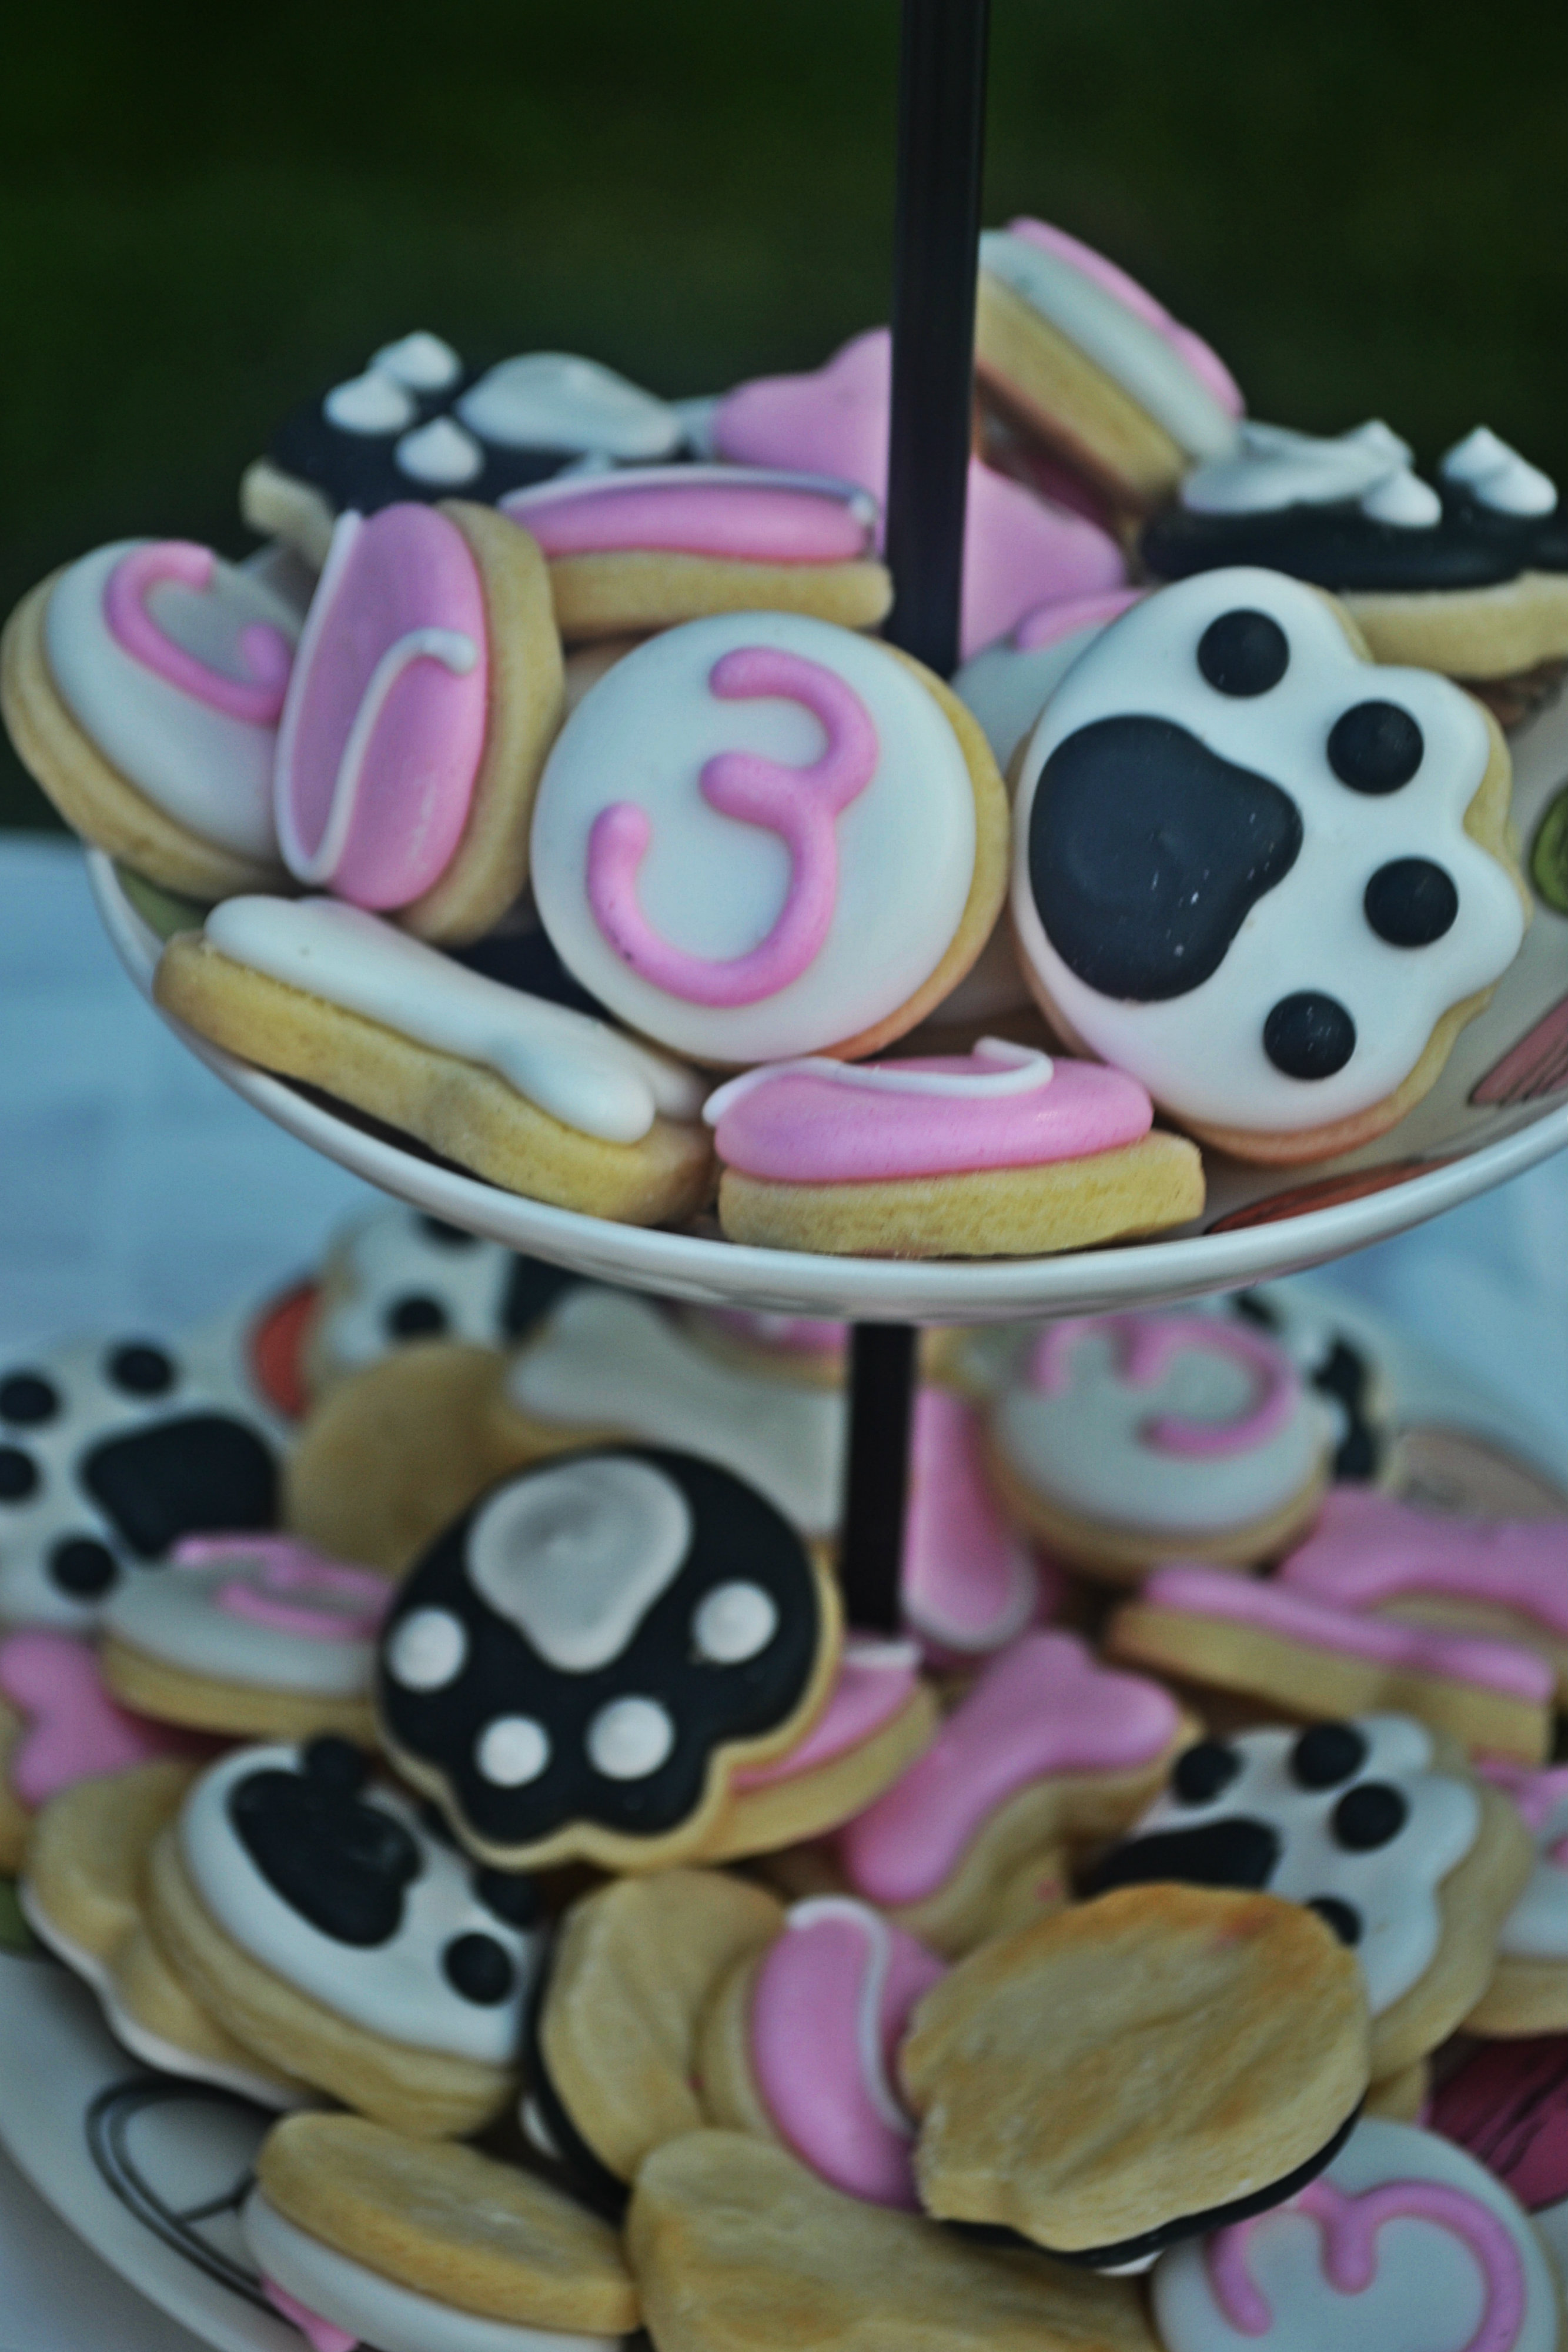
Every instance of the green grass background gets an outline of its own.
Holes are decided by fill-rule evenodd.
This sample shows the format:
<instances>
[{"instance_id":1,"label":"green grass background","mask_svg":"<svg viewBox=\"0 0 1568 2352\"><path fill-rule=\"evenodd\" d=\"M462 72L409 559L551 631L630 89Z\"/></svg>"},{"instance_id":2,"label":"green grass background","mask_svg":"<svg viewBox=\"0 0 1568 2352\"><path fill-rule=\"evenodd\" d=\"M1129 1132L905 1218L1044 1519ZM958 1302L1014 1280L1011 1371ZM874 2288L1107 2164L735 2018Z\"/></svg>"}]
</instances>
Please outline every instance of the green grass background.
<instances>
[{"instance_id":1,"label":"green grass background","mask_svg":"<svg viewBox=\"0 0 1568 2352\"><path fill-rule=\"evenodd\" d=\"M52 564L116 533L170 532L243 549L234 487L281 409L413 325L428 325L476 354L552 346L592 352L667 394L713 391L758 370L811 365L845 335L885 315L890 261L896 0L386 0L378 7L277 0L270 8L56 0L8 13L0 73L0 608ZM1367 0L995 0L987 217L1036 209L1106 248L1219 345L1262 416L1328 429L1381 413L1429 457L1479 419L1568 478L1568 11L1532 0L1494 0L1487 9ZM48 812L5 750L0 823L44 824Z\"/></svg>"}]
</instances>

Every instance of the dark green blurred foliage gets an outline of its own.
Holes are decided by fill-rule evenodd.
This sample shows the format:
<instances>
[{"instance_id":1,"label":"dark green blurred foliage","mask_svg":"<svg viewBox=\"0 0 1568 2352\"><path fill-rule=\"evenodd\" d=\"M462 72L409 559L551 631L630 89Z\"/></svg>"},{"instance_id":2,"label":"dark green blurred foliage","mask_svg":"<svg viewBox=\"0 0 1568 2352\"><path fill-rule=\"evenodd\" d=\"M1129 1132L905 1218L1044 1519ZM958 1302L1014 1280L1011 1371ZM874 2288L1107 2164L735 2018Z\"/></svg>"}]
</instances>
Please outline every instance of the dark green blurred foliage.
<instances>
[{"instance_id":1,"label":"dark green blurred foliage","mask_svg":"<svg viewBox=\"0 0 1568 2352\"><path fill-rule=\"evenodd\" d=\"M809 365L887 306L896 0L392 0L250 8L52 0L8 13L0 71L0 606L57 562L119 532L179 533L240 549L234 485L281 409L413 324L433 327L475 355L549 345L590 351L670 394L711 390L760 369ZM988 218L1037 209L1105 248L1218 343L1260 415L1329 429L1381 413L1428 456L1479 419L1568 475L1568 11L1500 0L1484 13L1379 0L995 0ZM0 776L0 820L41 822L43 806L13 763Z\"/></svg>"}]
</instances>

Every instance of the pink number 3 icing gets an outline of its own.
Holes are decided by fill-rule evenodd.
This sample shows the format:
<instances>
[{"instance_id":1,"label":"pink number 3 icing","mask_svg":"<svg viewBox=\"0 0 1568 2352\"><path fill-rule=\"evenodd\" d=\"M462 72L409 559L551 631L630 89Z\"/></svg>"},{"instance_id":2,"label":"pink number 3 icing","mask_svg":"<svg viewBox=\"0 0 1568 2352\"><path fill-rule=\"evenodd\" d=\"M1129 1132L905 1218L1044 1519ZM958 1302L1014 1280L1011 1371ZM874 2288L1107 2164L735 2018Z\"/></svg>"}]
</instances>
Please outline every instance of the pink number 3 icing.
<instances>
[{"instance_id":1,"label":"pink number 3 icing","mask_svg":"<svg viewBox=\"0 0 1568 2352\"><path fill-rule=\"evenodd\" d=\"M166 583L205 592L212 581L217 560L211 550L191 542L164 541L136 548L117 564L104 586L103 605L105 625L121 649L168 685L227 717L258 726L274 726L281 712L294 654L282 632L266 622L252 622L242 630L237 643L251 676L242 679L212 667L167 635L155 619L148 601L152 591Z\"/></svg>"},{"instance_id":2,"label":"pink number 3 icing","mask_svg":"<svg viewBox=\"0 0 1568 2352\"><path fill-rule=\"evenodd\" d=\"M1037 1342L1030 1363L1032 1385L1045 1394L1062 1394L1071 1385L1071 1359L1083 1331L1095 1327L1112 1334L1121 1379L1131 1388L1155 1386L1179 1354L1194 1349L1230 1358L1250 1376L1251 1392L1244 1411L1228 1419L1213 1421L1172 1412L1152 1416L1137 1431L1141 1442L1155 1451L1197 1459L1224 1457L1263 1444L1287 1423L1297 1405L1301 1390L1292 1367L1267 1340L1243 1328L1207 1317L1145 1318L1118 1315L1093 1325L1091 1318L1071 1318L1051 1326Z\"/></svg>"},{"instance_id":3,"label":"pink number 3 icing","mask_svg":"<svg viewBox=\"0 0 1568 2352\"><path fill-rule=\"evenodd\" d=\"M738 958L710 960L681 950L653 929L637 898L637 875L652 837L649 815L633 803L614 803L597 815L590 837L587 877L588 901L601 932L630 966L654 985L692 1003L730 1007L755 1003L786 987L809 967L823 946L839 887L836 817L872 782L880 754L876 730L864 705L847 682L822 665L784 649L737 647L721 656L709 674L709 690L721 700L778 697L799 702L821 722L828 740L816 762L797 768L752 752L726 751L708 759L700 775L703 798L722 815L778 833L787 844L792 863L789 887L777 921L765 939Z\"/></svg>"},{"instance_id":4,"label":"pink number 3 icing","mask_svg":"<svg viewBox=\"0 0 1568 2352\"><path fill-rule=\"evenodd\" d=\"M232 1559L238 1572L216 1588L213 1603L225 1613L274 1631L331 1642L367 1642L374 1637L392 1597L388 1579L373 1570L326 1559L287 1538L201 1537L183 1539L172 1553L176 1566L200 1568Z\"/></svg>"}]
</instances>

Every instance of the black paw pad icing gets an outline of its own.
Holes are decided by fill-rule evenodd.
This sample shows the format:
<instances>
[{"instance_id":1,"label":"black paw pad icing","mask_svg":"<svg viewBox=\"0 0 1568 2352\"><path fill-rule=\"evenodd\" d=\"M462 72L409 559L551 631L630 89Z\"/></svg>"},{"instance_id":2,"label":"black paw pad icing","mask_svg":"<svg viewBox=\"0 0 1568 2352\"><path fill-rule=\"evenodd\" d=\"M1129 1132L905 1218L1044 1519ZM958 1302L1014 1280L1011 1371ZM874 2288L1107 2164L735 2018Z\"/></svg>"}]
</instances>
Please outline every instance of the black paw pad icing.
<instances>
[{"instance_id":1,"label":"black paw pad icing","mask_svg":"<svg viewBox=\"0 0 1568 2352\"><path fill-rule=\"evenodd\" d=\"M1020 950L1049 1012L1091 1052L1140 1079L1160 1107L1199 1129L1287 1136L1382 1108L1415 1070L1445 1013L1498 980L1522 940L1522 902L1504 856L1466 832L1465 818L1492 767L1495 740L1476 703L1436 673L1371 665L1356 654L1331 604L1281 572L1212 571L1146 597L1108 625L1064 675L1029 742L1017 794L1012 911Z\"/></svg>"},{"instance_id":2,"label":"black paw pad icing","mask_svg":"<svg viewBox=\"0 0 1568 2352\"><path fill-rule=\"evenodd\" d=\"M1361 1959L1375 2019L1405 1995L1432 1964L1447 1931L1438 1890L1482 1835L1482 1815L1475 1787L1437 1769L1429 1732L1406 1717L1380 1716L1294 1730L1247 1731L1224 1743L1204 1741L1179 1759L1170 1790L1097 1867L1091 1891L1163 1880L1264 1890L1311 1907ZM1232 1769L1223 1774L1205 1759L1227 1759ZM1190 1758L1199 1765L1182 1778Z\"/></svg>"},{"instance_id":3,"label":"black paw pad icing","mask_svg":"<svg viewBox=\"0 0 1568 2352\"><path fill-rule=\"evenodd\" d=\"M834 1637L823 1584L801 1540L761 1494L727 1472L687 1455L653 1449L607 1446L547 1461L502 1483L440 1538L404 1585L382 1636L379 1704L384 1732L403 1771L440 1801L464 1843L488 1861L517 1868L576 1855L613 1865L658 1843L664 1859L695 1848L727 1766L779 1745L821 1689Z\"/></svg>"},{"instance_id":4,"label":"black paw pad icing","mask_svg":"<svg viewBox=\"0 0 1568 2352\"><path fill-rule=\"evenodd\" d=\"M367 1365L408 1341L436 1337L497 1347L526 1335L556 1297L580 1278L400 1206L371 1213L340 1241L333 1254L328 1284L316 1318L312 1345L323 1363L337 1371Z\"/></svg>"}]
</instances>

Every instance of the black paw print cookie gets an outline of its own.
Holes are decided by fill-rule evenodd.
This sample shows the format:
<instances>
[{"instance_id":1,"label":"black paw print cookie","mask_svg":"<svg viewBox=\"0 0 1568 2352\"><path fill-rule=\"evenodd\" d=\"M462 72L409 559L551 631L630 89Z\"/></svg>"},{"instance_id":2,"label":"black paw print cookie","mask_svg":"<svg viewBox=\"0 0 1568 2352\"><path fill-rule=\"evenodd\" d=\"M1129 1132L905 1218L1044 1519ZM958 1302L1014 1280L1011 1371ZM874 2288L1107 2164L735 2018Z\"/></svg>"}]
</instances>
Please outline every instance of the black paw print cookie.
<instances>
[{"instance_id":1,"label":"black paw print cookie","mask_svg":"<svg viewBox=\"0 0 1568 2352\"><path fill-rule=\"evenodd\" d=\"M1492 1973L1500 1927L1532 1864L1530 1846L1497 1790L1475 1780L1438 1736L1407 1717L1388 1715L1316 1724L1304 1730L1264 1728L1190 1747L1176 1762L1169 1789L1093 1874L1093 1891L1165 1881L1266 1891L1314 1909L1362 1961L1373 2025L1373 2077L1381 2081L1414 2063L1455 2028Z\"/></svg>"},{"instance_id":2,"label":"black paw print cookie","mask_svg":"<svg viewBox=\"0 0 1568 2352\"><path fill-rule=\"evenodd\" d=\"M514 356L477 374L438 336L416 331L375 352L363 373L336 384L288 415L274 435L266 457L251 464L241 484L241 511L254 529L283 538L318 568L324 560L336 516L350 509L368 513L404 500L434 501L455 497L486 504L578 465L657 460L679 454L684 431L677 411L595 361L567 353L538 352Z\"/></svg>"},{"instance_id":3,"label":"black paw print cookie","mask_svg":"<svg viewBox=\"0 0 1568 2352\"><path fill-rule=\"evenodd\" d=\"M530 1878L476 1867L404 1796L375 1781L372 1759L348 1742L328 1736L303 1746L249 1747L232 1751L200 1778L153 1853L149 1895L151 1921L162 1949L202 2006L257 2054L379 2120L413 2134L439 2137L477 2128L512 2093L525 2012L542 1931L538 1895Z\"/></svg>"},{"instance_id":4,"label":"black paw print cookie","mask_svg":"<svg viewBox=\"0 0 1568 2352\"><path fill-rule=\"evenodd\" d=\"M276 1527L285 1424L261 1403L233 1323L224 1322L173 1341L93 1339L57 1346L0 1369L0 1622L83 1629L94 1623L110 1592L128 1570L162 1561L181 1537L207 1530L260 1530Z\"/></svg>"},{"instance_id":5,"label":"black paw print cookie","mask_svg":"<svg viewBox=\"0 0 1568 2352\"><path fill-rule=\"evenodd\" d=\"M739 1477L685 1453L606 1445L538 1464L493 1488L437 1541L406 1581L382 1634L378 1704L384 1739L402 1772L438 1801L465 1845L489 1863L517 1870L580 1857L617 1872L647 1870L701 1856L723 1821L730 1773L786 1752L825 1705L841 1647L837 1595L828 1573L771 1503Z\"/></svg>"},{"instance_id":6,"label":"black paw print cookie","mask_svg":"<svg viewBox=\"0 0 1568 2352\"><path fill-rule=\"evenodd\" d=\"M1143 1080L1158 1105L1200 1137L1249 1160L1291 1163L1351 1149L1382 1133L1433 1086L1457 1034L1519 951L1528 905L1504 837L1511 770L1502 736L1477 701L1434 673L1370 666L1346 617L1326 596L1273 572L1214 571L1149 597L1111 625L1074 666L1044 710L1023 756L1016 811L1012 910L1027 977L1062 1035Z\"/></svg>"}]
</instances>

